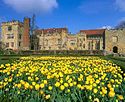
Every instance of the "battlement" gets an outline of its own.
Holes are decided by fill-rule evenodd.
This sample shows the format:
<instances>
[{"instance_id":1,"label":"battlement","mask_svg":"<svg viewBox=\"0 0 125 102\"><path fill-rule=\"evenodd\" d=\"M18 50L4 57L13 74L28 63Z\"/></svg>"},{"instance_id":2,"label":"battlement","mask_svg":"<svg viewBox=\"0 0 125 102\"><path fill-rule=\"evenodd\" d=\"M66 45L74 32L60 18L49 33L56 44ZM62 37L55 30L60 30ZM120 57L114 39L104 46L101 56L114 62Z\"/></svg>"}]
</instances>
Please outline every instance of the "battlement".
<instances>
[{"instance_id":1,"label":"battlement","mask_svg":"<svg viewBox=\"0 0 125 102\"><path fill-rule=\"evenodd\" d=\"M23 23L18 20L11 20L13 21L2 22L2 26L13 25L23 25Z\"/></svg>"}]
</instances>

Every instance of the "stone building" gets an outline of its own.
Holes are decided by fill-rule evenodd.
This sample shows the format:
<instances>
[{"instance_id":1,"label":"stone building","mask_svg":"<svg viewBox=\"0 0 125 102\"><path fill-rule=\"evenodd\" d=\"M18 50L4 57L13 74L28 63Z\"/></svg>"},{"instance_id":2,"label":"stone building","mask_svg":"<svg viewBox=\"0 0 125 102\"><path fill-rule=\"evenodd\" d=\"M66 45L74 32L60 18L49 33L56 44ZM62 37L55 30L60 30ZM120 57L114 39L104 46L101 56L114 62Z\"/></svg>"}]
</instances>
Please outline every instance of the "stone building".
<instances>
[{"instance_id":1,"label":"stone building","mask_svg":"<svg viewBox=\"0 0 125 102\"><path fill-rule=\"evenodd\" d=\"M66 40L68 31L66 28L53 28L51 29L46 29L36 30L35 33L39 39L39 45L38 43L39 49L40 50L66 50L66 44L67 38Z\"/></svg>"},{"instance_id":2,"label":"stone building","mask_svg":"<svg viewBox=\"0 0 125 102\"><path fill-rule=\"evenodd\" d=\"M117 29L113 29L111 30L106 30L105 33L105 50L107 54L116 53L125 54L125 29L121 29L115 30Z\"/></svg>"},{"instance_id":3,"label":"stone building","mask_svg":"<svg viewBox=\"0 0 125 102\"><path fill-rule=\"evenodd\" d=\"M84 43L86 47L85 46L86 50L101 50L105 49L105 43L104 45L105 39L104 40L105 33L105 29L96 29L94 30L81 30L80 33L82 33L86 36L84 40L85 40L85 43Z\"/></svg>"},{"instance_id":4,"label":"stone building","mask_svg":"<svg viewBox=\"0 0 125 102\"><path fill-rule=\"evenodd\" d=\"M36 30L35 33L37 36L39 40L39 50L103 50L104 48L104 38L103 40L105 32L105 30L104 29L90 30L82 30L77 34L69 34L67 28L52 28L50 29L46 29Z\"/></svg>"},{"instance_id":5,"label":"stone building","mask_svg":"<svg viewBox=\"0 0 125 102\"><path fill-rule=\"evenodd\" d=\"M42 29L38 29L33 31L33 36L32 34L33 39L31 39L30 32L30 19L28 18L24 18L24 22L17 21L3 22L1 26L1 30L2 40L1 38L2 47L6 49L19 50L31 50L31 49L40 51L41 50L64 50L72 50L77 51L75 50L83 51L87 50L92 51L103 51L107 53L107 54L118 53L125 54L125 29L115 29L107 30L107 29L81 30L76 34L71 34L69 33L67 28L58 28Z\"/></svg>"},{"instance_id":6,"label":"stone building","mask_svg":"<svg viewBox=\"0 0 125 102\"><path fill-rule=\"evenodd\" d=\"M24 18L24 22L23 23L19 21L13 21L7 22L3 22L1 26L1 33L2 37L1 35L2 39L1 40L4 46L2 46L6 49L19 50L29 50L30 42L28 41L30 41L29 37L30 27L29 23L30 25L30 19L28 18Z\"/></svg>"}]
</instances>

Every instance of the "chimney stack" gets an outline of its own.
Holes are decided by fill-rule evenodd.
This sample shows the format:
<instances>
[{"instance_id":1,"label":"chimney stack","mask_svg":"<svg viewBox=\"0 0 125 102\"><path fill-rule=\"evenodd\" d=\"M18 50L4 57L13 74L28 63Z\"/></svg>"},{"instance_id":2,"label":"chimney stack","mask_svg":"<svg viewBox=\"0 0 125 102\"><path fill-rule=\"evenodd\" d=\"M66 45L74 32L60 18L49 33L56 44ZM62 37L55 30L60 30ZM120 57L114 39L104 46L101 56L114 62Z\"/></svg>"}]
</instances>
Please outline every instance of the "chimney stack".
<instances>
[{"instance_id":1,"label":"chimney stack","mask_svg":"<svg viewBox=\"0 0 125 102\"><path fill-rule=\"evenodd\" d=\"M24 26L23 39L23 50L30 50L30 18L24 18Z\"/></svg>"}]
</instances>

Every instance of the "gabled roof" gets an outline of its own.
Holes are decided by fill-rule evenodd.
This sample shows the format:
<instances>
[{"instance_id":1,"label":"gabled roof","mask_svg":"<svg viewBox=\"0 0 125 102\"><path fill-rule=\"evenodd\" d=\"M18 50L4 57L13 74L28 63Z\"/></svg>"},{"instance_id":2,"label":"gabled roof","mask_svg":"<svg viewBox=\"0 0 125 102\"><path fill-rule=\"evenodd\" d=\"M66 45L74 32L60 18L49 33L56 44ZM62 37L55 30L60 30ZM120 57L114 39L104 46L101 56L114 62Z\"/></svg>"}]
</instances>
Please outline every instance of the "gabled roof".
<instances>
[{"instance_id":1,"label":"gabled roof","mask_svg":"<svg viewBox=\"0 0 125 102\"><path fill-rule=\"evenodd\" d=\"M86 33L88 35L103 35L105 31L105 29L97 29L93 30L80 30L80 33Z\"/></svg>"}]
</instances>

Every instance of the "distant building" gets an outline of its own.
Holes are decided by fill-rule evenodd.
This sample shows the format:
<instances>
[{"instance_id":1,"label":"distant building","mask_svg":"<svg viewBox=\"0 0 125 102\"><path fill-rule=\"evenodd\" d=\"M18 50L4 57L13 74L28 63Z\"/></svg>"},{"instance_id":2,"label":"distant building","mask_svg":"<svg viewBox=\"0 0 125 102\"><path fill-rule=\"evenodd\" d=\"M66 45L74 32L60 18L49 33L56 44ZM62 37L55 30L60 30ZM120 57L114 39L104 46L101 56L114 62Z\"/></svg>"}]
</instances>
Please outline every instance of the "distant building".
<instances>
[{"instance_id":1,"label":"distant building","mask_svg":"<svg viewBox=\"0 0 125 102\"><path fill-rule=\"evenodd\" d=\"M105 50L108 54L111 53L118 53L125 54L125 29L119 29L117 30L113 29L111 30L106 30L105 33Z\"/></svg>"},{"instance_id":2,"label":"distant building","mask_svg":"<svg viewBox=\"0 0 125 102\"><path fill-rule=\"evenodd\" d=\"M72 35L74 34L69 34L67 28L50 28L52 29L48 29L36 30L35 33L39 39L39 50L103 50L105 48L104 45L104 37L105 31L104 29L90 30L81 30L78 34Z\"/></svg>"},{"instance_id":3,"label":"distant building","mask_svg":"<svg viewBox=\"0 0 125 102\"><path fill-rule=\"evenodd\" d=\"M52 28L50 29L43 29L34 31L35 35L38 37L39 41L38 47L39 45L39 50L67 50L66 46L65 43L66 45L68 31L67 28Z\"/></svg>"},{"instance_id":4,"label":"distant building","mask_svg":"<svg viewBox=\"0 0 125 102\"><path fill-rule=\"evenodd\" d=\"M86 30L81 30L76 34L71 34L69 33L67 28L59 28L41 29L33 30L33 34L31 37L30 32L30 19L28 18L24 18L24 22L14 21L7 22L3 22L1 26L1 33L2 37L1 42L2 47L6 49L19 50L42 50L55 50L53 51L60 50L75 50L73 51L79 50L83 51L87 50L92 51L96 50L100 51L100 50L105 52L107 54L118 53L125 54L125 29L109 29L111 30L106 29L102 29Z\"/></svg>"},{"instance_id":5,"label":"distant building","mask_svg":"<svg viewBox=\"0 0 125 102\"><path fill-rule=\"evenodd\" d=\"M24 22L23 23L18 21L3 22L1 26L1 32L2 38L1 40L4 45L5 50L6 49L19 50L30 50L30 34L29 36L30 32L30 19L28 18L24 18Z\"/></svg>"}]
</instances>

